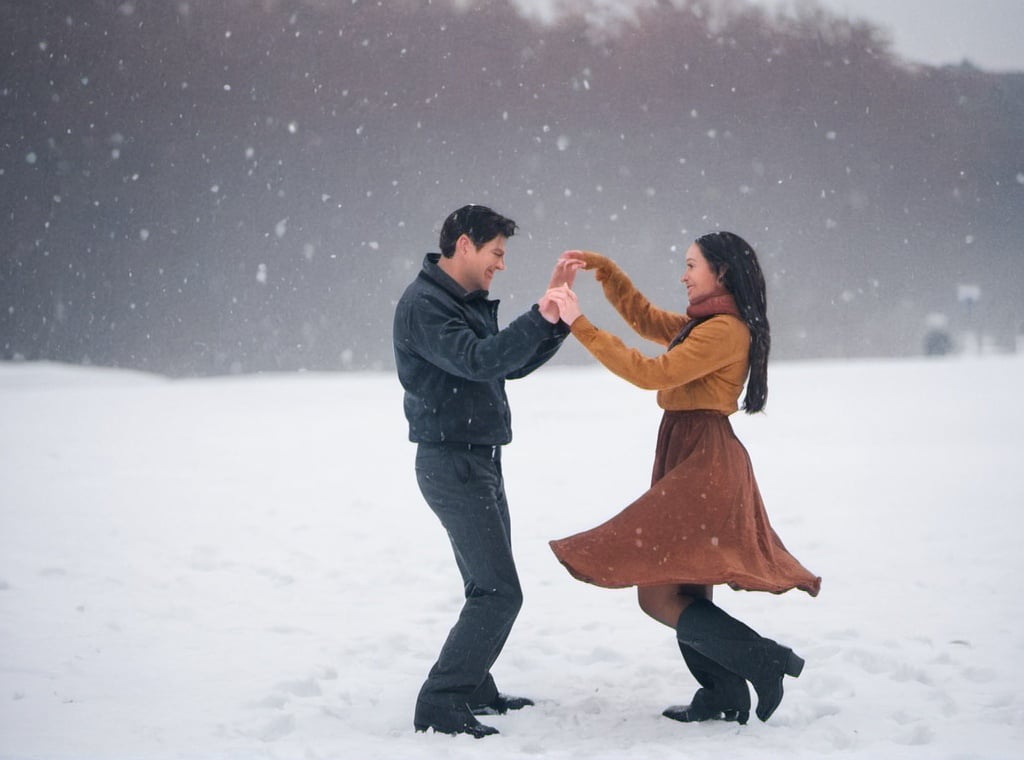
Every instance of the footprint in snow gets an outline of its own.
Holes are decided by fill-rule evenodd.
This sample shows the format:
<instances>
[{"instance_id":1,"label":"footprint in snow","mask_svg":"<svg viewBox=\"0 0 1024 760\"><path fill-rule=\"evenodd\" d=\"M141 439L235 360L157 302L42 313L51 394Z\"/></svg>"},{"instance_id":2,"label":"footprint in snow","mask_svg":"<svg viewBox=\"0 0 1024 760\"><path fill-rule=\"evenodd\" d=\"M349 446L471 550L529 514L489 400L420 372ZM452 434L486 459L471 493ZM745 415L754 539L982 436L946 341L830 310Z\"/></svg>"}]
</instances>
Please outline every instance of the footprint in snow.
<instances>
[{"instance_id":1,"label":"footprint in snow","mask_svg":"<svg viewBox=\"0 0 1024 760\"><path fill-rule=\"evenodd\" d=\"M265 742L273 742L293 732L295 728L295 717L291 714L285 714L272 719L257 730L256 735L259 739Z\"/></svg>"},{"instance_id":2,"label":"footprint in snow","mask_svg":"<svg viewBox=\"0 0 1024 760\"><path fill-rule=\"evenodd\" d=\"M275 687L275 691L282 692L298 697L314 697L322 695L322 691L318 682L314 677L305 679L278 683Z\"/></svg>"}]
</instances>

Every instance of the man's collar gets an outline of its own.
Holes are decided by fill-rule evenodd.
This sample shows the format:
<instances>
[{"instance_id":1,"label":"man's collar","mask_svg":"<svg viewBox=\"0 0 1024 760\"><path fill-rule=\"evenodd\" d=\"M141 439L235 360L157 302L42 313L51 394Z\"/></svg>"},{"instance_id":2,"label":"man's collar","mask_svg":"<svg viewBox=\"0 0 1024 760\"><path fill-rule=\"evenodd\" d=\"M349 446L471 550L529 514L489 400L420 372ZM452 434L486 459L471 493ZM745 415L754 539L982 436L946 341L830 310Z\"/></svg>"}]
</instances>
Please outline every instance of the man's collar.
<instances>
[{"instance_id":1,"label":"man's collar","mask_svg":"<svg viewBox=\"0 0 1024 760\"><path fill-rule=\"evenodd\" d=\"M458 298L465 301L474 300L480 298L486 299L490 291L480 289L473 291L467 291L438 265L442 254L435 252L426 254L423 264L422 272L433 281Z\"/></svg>"}]
</instances>

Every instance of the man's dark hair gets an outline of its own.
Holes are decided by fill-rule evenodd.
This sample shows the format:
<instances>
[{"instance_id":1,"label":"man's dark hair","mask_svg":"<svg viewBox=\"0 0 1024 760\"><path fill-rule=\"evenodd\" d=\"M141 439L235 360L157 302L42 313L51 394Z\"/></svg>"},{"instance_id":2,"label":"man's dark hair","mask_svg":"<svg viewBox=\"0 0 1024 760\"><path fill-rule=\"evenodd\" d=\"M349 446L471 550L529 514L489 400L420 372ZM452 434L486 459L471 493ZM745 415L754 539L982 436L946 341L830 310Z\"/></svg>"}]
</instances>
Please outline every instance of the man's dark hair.
<instances>
[{"instance_id":1,"label":"man's dark hair","mask_svg":"<svg viewBox=\"0 0 1024 760\"><path fill-rule=\"evenodd\" d=\"M463 234L467 235L477 248L500 235L509 238L513 236L517 227L516 222L500 215L488 207L470 204L460 208L449 215L442 226L439 241L440 251L444 257L449 258L454 255L456 242Z\"/></svg>"}]
</instances>

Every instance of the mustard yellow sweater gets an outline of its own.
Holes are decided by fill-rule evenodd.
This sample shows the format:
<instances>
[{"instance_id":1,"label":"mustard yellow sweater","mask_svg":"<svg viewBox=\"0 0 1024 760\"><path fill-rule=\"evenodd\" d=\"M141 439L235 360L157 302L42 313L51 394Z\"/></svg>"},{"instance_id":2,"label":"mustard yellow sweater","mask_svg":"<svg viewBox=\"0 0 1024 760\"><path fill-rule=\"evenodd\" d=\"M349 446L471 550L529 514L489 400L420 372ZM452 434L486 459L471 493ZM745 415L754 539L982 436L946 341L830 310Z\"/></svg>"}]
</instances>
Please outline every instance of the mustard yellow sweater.
<instances>
[{"instance_id":1,"label":"mustard yellow sweater","mask_svg":"<svg viewBox=\"0 0 1024 760\"><path fill-rule=\"evenodd\" d=\"M684 341L671 350L652 358L626 346L619 338L595 326L582 314L571 326L572 333L591 354L613 373L641 388L657 391L657 404L665 410L715 410L727 415L736 411L747 373L750 337L748 328L742 320L732 315L716 315L694 328ZM654 306L638 291L625 273L611 260L598 254L586 252L586 269L596 269L596 277L602 284L606 298L640 336L666 347L690 319L687 315L663 310Z\"/></svg>"}]
</instances>

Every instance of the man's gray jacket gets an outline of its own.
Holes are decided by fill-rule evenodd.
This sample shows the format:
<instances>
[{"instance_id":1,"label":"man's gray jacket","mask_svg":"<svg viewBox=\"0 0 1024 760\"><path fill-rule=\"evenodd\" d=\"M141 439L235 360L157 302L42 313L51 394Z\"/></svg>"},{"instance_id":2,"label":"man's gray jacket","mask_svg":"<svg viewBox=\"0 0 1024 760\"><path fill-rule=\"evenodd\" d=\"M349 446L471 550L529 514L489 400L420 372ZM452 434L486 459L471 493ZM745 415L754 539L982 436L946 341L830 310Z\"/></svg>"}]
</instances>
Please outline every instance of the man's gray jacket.
<instances>
[{"instance_id":1,"label":"man's gray jacket","mask_svg":"<svg viewBox=\"0 0 1024 760\"><path fill-rule=\"evenodd\" d=\"M535 305L500 331L497 322L498 300L488 300L486 290L467 292L438 266L440 253L426 254L422 269L398 301L394 318L393 339L398 376L405 391L404 408L409 424L409 437L412 442L503 445L512 441L511 417L504 386L505 380L526 376L553 356L569 332L565 323L551 324L544 319Z\"/></svg>"}]
</instances>

